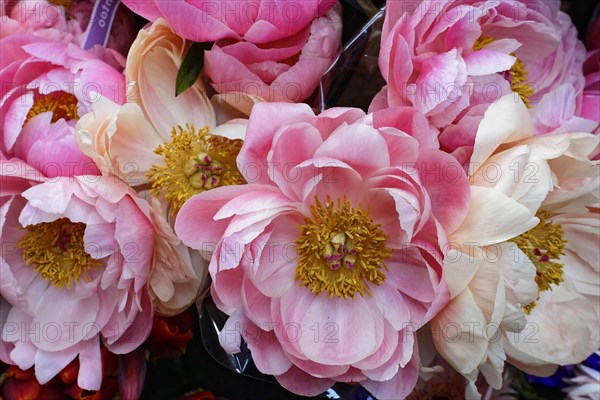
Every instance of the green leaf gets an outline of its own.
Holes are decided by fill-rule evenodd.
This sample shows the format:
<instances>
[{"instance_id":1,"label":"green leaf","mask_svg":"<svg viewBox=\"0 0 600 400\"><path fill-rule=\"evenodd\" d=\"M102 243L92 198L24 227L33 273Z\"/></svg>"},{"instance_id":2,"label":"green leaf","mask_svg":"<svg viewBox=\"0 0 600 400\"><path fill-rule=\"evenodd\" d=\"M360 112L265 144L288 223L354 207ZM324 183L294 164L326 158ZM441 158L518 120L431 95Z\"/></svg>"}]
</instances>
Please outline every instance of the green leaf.
<instances>
[{"instance_id":1,"label":"green leaf","mask_svg":"<svg viewBox=\"0 0 600 400\"><path fill-rule=\"evenodd\" d=\"M210 49L212 43L193 43L190 47L179 69L176 80L176 97L192 86L197 80L202 70L204 59L204 51Z\"/></svg>"}]
</instances>

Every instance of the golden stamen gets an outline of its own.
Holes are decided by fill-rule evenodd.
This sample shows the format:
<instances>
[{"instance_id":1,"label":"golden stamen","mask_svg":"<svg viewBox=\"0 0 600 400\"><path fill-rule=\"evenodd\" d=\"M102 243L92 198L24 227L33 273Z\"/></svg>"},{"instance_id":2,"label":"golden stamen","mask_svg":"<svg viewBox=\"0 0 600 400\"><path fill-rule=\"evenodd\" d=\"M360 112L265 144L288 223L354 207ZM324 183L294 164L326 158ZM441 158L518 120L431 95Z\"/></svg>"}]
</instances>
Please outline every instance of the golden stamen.
<instances>
[{"instance_id":1,"label":"golden stamen","mask_svg":"<svg viewBox=\"0 0 600 400\"><path fill-rule=\"evenodd\" d=\"M553 260L560 260L560 256L565 254L564 249L566 242L563 229L560 225L548 221L553 215L546 211L541 211L537 215L541 222L535 227L512 240L527 256L532 261L536 268L536 275L535 280L538 287L538 300L541 292L551 290L551 284L559 285L563 280L563 269L564 265ZM535 301L524 307L525 311L528 315L535 306Z\"/></svg>"},{"instance_id":2,"label":"golden stamen","mask_svg":"<svg viewBox=\"0 0 600 400\"><path fill-rule=\"evenodd\" d=\"M162 193L166 199L173 204L173 212L177 212L189 198L199 193L220 186L241 184L245 183L244 179L237 168L236 159L243 143L242 140L231 140L223 137L210 134L207 126L196 132L194 125L186 125L185 129L179 125L178 130L173 129L171 134L172 140L168 143L157 147L154 152L164 157L164 165L153 165L147 175L152 184L152 193Z\"/></svg>"},{"instance_id":3,"label":"golden stamen","mask_svg":"<svg viewBox=\"0 0 600 400\"><path fill-rule=\"evenodd\" d=\"M299 256L295 279L300 281L300 285L307 287L317 295L325 291L329 292L329 297L353 298L358 293L363 296L371 294L367 283L379 285L385 281L386 276L382 269L388 270L385 260L391 257L391 249L386 247L387 236L360 206L356 209L345 199L334 202L328 197L325 206L315 197L316 205L311 207L312 217L305 219L305 224L300 227L302 233L296 241L296 248Z\"/></svg>"},{"instance_id":4,"label":"golden stamen","mask_svg":"<svg viewBox=\"0 0 600 400\"><path fill-rule=\"evenodd\" d=\"M42 113L50 111L53 113L52 120L53 123L61 119L70 120L79 119L77 105L78 101L75 95L61 91L57 91L42 96L35 100L33 105L28 111L24 125L32 118Z\"/></svg>"},{"instance_id":5,"label":"golden stamen","mask_svg":"<svg viewBox=\"0 0 600 400\"><path fill-rule=\"evenodd\" d=\"M65 218L62 218L49 223L42 223L26 226L27 231L16 245L23 250L23 260L32 267L46 280L59 289L65 287L70 288L72 281L78 282L82 276L87 282L91 281L87 272L100 266L101 262L92 258L85 250L83 238L86 224L80 223L74 223Z\"/></svg>"}]
</instances>

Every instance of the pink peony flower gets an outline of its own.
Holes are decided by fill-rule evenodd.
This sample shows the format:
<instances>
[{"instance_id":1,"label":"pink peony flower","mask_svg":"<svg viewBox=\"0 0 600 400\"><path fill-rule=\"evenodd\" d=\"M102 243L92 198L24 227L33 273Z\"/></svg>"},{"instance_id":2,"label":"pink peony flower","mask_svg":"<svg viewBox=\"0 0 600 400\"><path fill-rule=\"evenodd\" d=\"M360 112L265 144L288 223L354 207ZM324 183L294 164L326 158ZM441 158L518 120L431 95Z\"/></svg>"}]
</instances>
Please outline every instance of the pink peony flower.
<instances>
[{"instance_id":1,"label":"pink peony flower","mask_svg":"<svg viewBox=\"0 0 600 400\"><path fill-rule=\"evenodd\" d=\"M265 0L256 1L236 0L201 0L189 2L172 2L160 0L143 1L125 0L125 4L135 12L153 21L160 17L165 18L178 35L196 42L216 42L211 50L206 52L205 72L212 82L213 86L219 93L242 92L257 96L267 101L299 102L309 97L316 88L320 79L337 53L341 42L341 6L334 0L289 0L277 2Z\"/></svg>"},{"instance_id":2,"label":"pink peony flower","mask_svg":"<svg viewBox=\"0 0 600 400\"><path fill-rule=\"evenodd\" d=\"M264 0L205 0L181 1L149 0L145 1L125 0L123 3L136 13L149 20L154 21L161 17L167 20L177 34L194 42L212 42L224 39L243 40L250 43L265 45L280 41L286 41L300 32L307 29L315 18L322 17L338 0L286 0L275 2ZM204 29L197 29L200 25Z\"/></svg>"},{"instance_id":3,"label":"pink peony flower","mask_svg":"<svg viewBox=\"0 0 600 400\"><path fill-rule=\"evenodd\" d=\"M86 30L90 21L95 1L89 0L60 1L52 0L22 0L6 2L2 0L3 4L2 19L0 23L3 29L0 38L10 34L30 32L44 38L62 41L66 43L70 42L79 46L83 44L86 38ZM137 33L131 12L124 7L120 7L117 11L106 47L114 50L120 54L126 55Z\"/></svg>"},{"instance_id":4,"label":"pink peony flower","mask_svg":"<svg viewBox=\"0 0 600 400\"><path fill-rule=\"evenodd\" d=\"M514 92L515 99L520 97L531 110L537 134L558 133L557 129L589 131L597 126L597 122L582 120L582 93L585 83L581 68L586 54L583 44L577 40L577 31L567 15L559 10L560 2L553 0L501 0L493 2L478 0L398 0L388 2L382 38L380 68L388 84L373 102L372 110L387 106L412 105L424 114L440 131L440 143L447 151L456 152L461 161L468 161L479 123L489 105L504 95Z\"/></svg>"},{"instance_id":5,"label":"pink peony flower","mask_svg":"<svg viewBox=\"0 0 600 400\"><path fill-rule=\"evenodd\" d=\"M216 42L210 51L205 52L205 73L218 93L242 92L258 96L267 101L300 102L309 97L317 87L321 78L338 52L341 41L342 20L341 15L342 7L338 4L325 15L315 19L308 27L294 36L276 44L267 46L253 44L247 41L237 41L225 40Z\"/></svg>"},{"instance_id":6,"label":"pink peony flower","mask_svg":"<svg viewBox=\"0 0 600 400\"><path fill-rule=\"evenodd\" d=\"M452 157L436 149L434 132L414 109L402 108L366 116L358 109L333 108L316 117L307 105L256 104L237 163L248 184L216 188L189 199L178 214L174 229L185 244L212 256L209 269L213 282L211 293L219 308L230 315L221 336L221 343L230 353L239 351L241 337L246 341L261 372L274 375L287 390L304 395L317 395L337 381L360 383L380 399L404 398L416 384L419 368L419 357L413 331L429 320L449 299L441 268L446 233L459 226L468 207L468 186L462 169Z\"/></svg>"},{"instance_id":7,"label":"pink peony flower","mask_svg":"<svg viewBox=\"0 0 600 400\"><path fill-rule=\"evenodd\" d=\"M153 249L153 228L148 204L137 196L125 183L111 178L94 176L64 177L52 179L26 180L17 173L6 173L17 169L14 161L0 161L3 204L1 208L2 227L0 233L3 249L0 265L1 276L0 295L11 307L3 303L2 334L1 358L25 370L34 366L36 377L41 384L46 383L75 358L79 356L78 386L90 390L99 390L102 378L100 341L114 354L130 353L145 340L152 326L153 310L147 284Z\"/></svg>"},{"instance_id":8,"label":"pink peony flower","mask_svg":"<svg viewBox=\"0 0 600 400\"><path fill-rule=\"evenodd\" d=\"M72 44L48 41L29 34L19 34L0 39L0 50L3 56L0 78L3 83L1 90L0 114L2 121L0 128L0 152L3 158L19 158L49 177L97 174L98 170L92 161L78 149L75 137L75 125L81 115L89 111L100 94L113 97L120 103L125 101L124 76L111 66L92 54L83 50Z\"/></svg>"}]
</instances>

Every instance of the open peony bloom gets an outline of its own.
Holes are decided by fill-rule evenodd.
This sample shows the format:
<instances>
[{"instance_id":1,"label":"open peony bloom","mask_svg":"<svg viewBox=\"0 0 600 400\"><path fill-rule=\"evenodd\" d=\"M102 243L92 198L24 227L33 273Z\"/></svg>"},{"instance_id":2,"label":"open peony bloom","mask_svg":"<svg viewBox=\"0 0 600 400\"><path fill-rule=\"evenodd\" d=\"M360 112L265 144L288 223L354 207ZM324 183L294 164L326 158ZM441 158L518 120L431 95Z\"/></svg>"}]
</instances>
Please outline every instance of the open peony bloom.
<instances>
[{"instance_id":1,"label":"open peony bloom","mask_svg":"<svg viewBox=\"0 0 600 400\"><path fill-rule=\"evenodd\" d=\"M78 143L83 152L94 160L104 175L114 174L134 187L150 183L157 193L162 194L177 209L191 196L211 186L216 187L224 180L237 182L235 160L245 133L247 120L235 119L217 127L217 117L213 104L206 95L202 83L198 82L177 97L175 92L176 77L186 49L185 41L175 33L164 19L159 19L146 29L141 30L130 51L125 70L126 80L132 85L128 95L128 103L121 105L101 96L93 105L93 111L82 117L78 125ZM188 162L202 152L212 161L206 165L197 165ZM248 104L248 113L252 103L246 95L234 94L240 109ZM221 170L210 170L214 162L222 163Z\"/></svg>"},{"instance_id":2,"label":"open peony bloom","mask_svg":"<svg viewBox=\"0 0 600 400\"><path fill-rule=\"evenodd\" d=\"M561 128L561 132L590 131L599 124L582 118L582 94L585 82L582 72L585 50L569 17L559 10L560 2L555 0L501 0L492 2L481 0L399 0L388 2L380 56L380 68L388 84L372 103L371 111L388 106L412 105L423 113L440 131L440 143L445 150L458 153L457 158L468 162L479 123L489 105L503 96L513 92L515 100L519 98L531 109L537 134L552 133Z\"/></svg>"},{"instance_id":3,"label":"open peony bloom","mask_svg":"<svg viewBox=\"0 0 600 400\"><path fill-rule=\"evenodd\" d=\"M176 314L194 302L206 283L206 264L199 255L182 244L173 231L174 216L184 202L195 194L222 185L244 183L235 163L245 133L247 120L236 118L248 112L253 103L249 96L234 94L214 98L212 103L207 97L202 83L198 82L176 97L175 92L176 76L185 52L185 40L176 35L164 19L158 19L147 29L141 30L131 49L125 70L127 82L135 82L128 94L128 102L122 106L103 97L93 104L92 111L81 118L78 124L78 140L80 149L95 162L103 175L115 175L132 186L142 189L151 189L150 193L144 193L151 206L153 220L158 232L156 239L154 261L150 281L150 290L158 312L165 315Z\"/></svg>"},{"instance_id":4,"label":"open peony bloom","mask_svg":"<svg viewBox=\"0 0 600 400\"><path fill-rule=\"evenodd\" d=\"M38 182L26 181L17 174L5 175L13 161L0 161L3 182L0 194L4 199L1 209L2 226L0 236L5 250L0 259L0 294L4 300L1 323L2 360L26 369L34 367L37 380L45 384L78 356L80 365L77 385L83 389L97 390L101 387L102 371L100 341L115 354L128 353L139 347L149 334L152 325L153 309L147 286L153 250L153 228L148 204L140 198L124 183L113 178L93 176L64 177Z\"/></svg>"},{"instance_id":5,"label":"open peony bloom","mask_svg":"<svg viewBox=\"0 0 600 400\"><path fill-rule=\"evenodd\" d=\"M285 388L303 395L317 395L337 381L359 382L379 399L402 399L414 388L420 368L414 332L448 302L448 294L441 270L446 231L453 231L461 222L468 207L468 187L463 169L452 157L434 148L435 134L421 115L413 109L399 109L366 116L358 109L331 108L316 117L307 105L261 104L254 106L244 144L237 161L247 184L222 187L196 195L181 208L174 227L184 243L211 257L209 269L213 282L211 293L218 307L230 316L220 337L225 350L237 353L243 336L260 371L274 375Z\"/></svg>"},{"instance_id":6,"label":"open peony bloom","mask_svg":"<svg viewBox=\"0 0 600 400\"><path fill-rule=\"evenodd\" d=\"M470 165L471 198L469 212L460 227L448 236L453 248L446 256L443 272L453 299L433 320L434 340L437 350L450 364L471 381L466 393L473 398L477 397L475 382L480 371L494 388L501 388L504 363L507 359L528 372L539 374L552 373L555 364L569 364L581 362L600 345L598 334L598 248L594 245L600 238L598 215L587 207L598 207L599 172L587 156L598 146L598 136L581 133L535 136L532 118L524 104L507 95L489 107L479 126Z\"/></svg>"},{"instance_id":7,"label":"open peony bloom","mask_svg":"<svg viewBox=\"0 0 600 400\"><path fill-rule=\"evenodd\" d=\"M309 25L293 36L270 44L257 44L246 41L235 41L227 40L217 41L210 51L205 52L205 73L212 82L213 87L220 93L241 92L257 95L267 101L276 102L301 102L310 96L317 87L321 78L337 54L340 46L342 28L341 5L337 4L326 14L317 18Z\"/></svg>"},{"instance_id":8,"label":"open peony bloom","mask_svg":"<svg viewBox=\"0 0 600 400\"><path fill-rule=\"evenodd\" d=\"M125 88L123 76L114 68L94 55L79 48L75 45L49 41L30 34L19 34L0 39L0 49L2 56L0 79L4 84L1 89L0 113L2 124L0 128L0 152L3 158L19 158L49 177L97 174L98 170L94 163L78 149L75 136L75 125L80 115L88 112L99 94L109 96L119 103L125 102Z\"/></svg>"}]
</instances>

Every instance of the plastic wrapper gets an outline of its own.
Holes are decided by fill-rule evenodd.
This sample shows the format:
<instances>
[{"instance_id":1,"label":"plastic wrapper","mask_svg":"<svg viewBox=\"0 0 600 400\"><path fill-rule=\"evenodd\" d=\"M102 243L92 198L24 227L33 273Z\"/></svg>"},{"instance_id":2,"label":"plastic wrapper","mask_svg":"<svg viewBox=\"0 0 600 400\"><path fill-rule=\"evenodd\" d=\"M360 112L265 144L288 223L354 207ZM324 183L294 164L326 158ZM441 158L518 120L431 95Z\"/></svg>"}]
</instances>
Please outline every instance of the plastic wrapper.
<instances>
[{"instance_id":1,"label":"plastic wrapper","mask_svg":"<svg viewBox=\"0 0 600 400\"><path fill-rule=\"evenodd\" d=\"M343 47L340 53L330 66L322 78L317 92L314 107L319 112L334 106L357 107L367 111L370 102L386 83L380 73L378 63L381 35L384 18L385 7L382 7Z\"/></svg>"}]
</instances>

